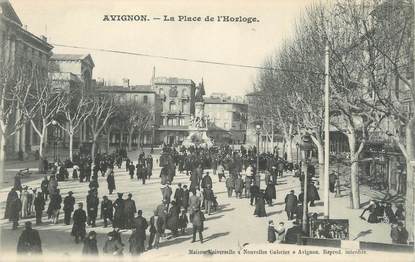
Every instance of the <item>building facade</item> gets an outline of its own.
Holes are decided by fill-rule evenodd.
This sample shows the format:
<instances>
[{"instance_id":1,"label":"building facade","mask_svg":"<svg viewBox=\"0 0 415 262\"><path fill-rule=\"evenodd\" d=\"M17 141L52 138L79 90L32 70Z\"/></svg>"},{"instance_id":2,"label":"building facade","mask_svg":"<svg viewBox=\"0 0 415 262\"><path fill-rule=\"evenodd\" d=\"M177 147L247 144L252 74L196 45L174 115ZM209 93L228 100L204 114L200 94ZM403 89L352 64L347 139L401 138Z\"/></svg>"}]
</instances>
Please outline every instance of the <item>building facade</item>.
<instances>
[{"instance_id":1,"label":"building facade","mask_svg":"<svg viewBox=\"0 0 415 262\"><path fill-rule=\"evenodd\" d=\"M246 140L247 121L248 111L248 105L239 100L235 100L230 97L225 95L213 96L205 98L205 115L208 115L209 119L209 123L208 136L212 138L218 144L224 143L235 144L245 144Z\"/></svg>"},{"instance_id":2,"label":"building facade","mask_svg":"<svg viewBox=\"0 0 415 262\"><path fill-rule=\"evenodd\" d=\"M130 85L129 80L124 78L122 86L102 86L98 85L96 89L96 94L104 94L112 96L116 99L117 103L122 104L129 101L135 101L147 108L151 114L151 119L146 125L142 134L134 133L132 139L132 146L137 147L138 145L145 146L149 146L161 144L156 135L157 128L161 123L162 100L160 97L151 87L151 85ZM107 141L107 147L118 147L122 148L127 146L128 142L128 135L127 130L123 130L114 126L106 133Z\"/></svg>"},{"instance_id":3,"label":"building facade","mask_svg":"<svg viewBox=\"0 0 415 262\"><path fill-rule=\"evenodd\" d=\"M189 127L191 119L195 112L195 94L196 86L193 80L168 77L154 77L152 81L152 88L160 97L162 101L162 108L160 118L160 124L157 129L158 142L169 144L180 144L189 133Z\"/></svg>"},{"instance_id":4,"label":"building facade","mask_svg":"<svg viewBox=\"0 0 415 262\"><path fill-rule=\"evenodd\" d=\"M8 0L0 0L0 63L3 67L11 69L12 74L17 69L31 70L35 66L39 73L38 77L47 78L49 60L52 54L53 46L49 44L44 36L39 37L26 30L26 28L21 21L12 6ZM16 153L21 152L24 154L33 150L33 145L37 144L39 139L37 135L33 130L30 123L26 123L23 127L17 130L13 136L7 137L6 145L6 156L9 158L16 158ZM12 114L15 120L21 117L21 112L18 110ZM11 130L15 129L14 124L7 127ZM10 123L16 123L14 120Z\"/></svg>"}]
</instances>

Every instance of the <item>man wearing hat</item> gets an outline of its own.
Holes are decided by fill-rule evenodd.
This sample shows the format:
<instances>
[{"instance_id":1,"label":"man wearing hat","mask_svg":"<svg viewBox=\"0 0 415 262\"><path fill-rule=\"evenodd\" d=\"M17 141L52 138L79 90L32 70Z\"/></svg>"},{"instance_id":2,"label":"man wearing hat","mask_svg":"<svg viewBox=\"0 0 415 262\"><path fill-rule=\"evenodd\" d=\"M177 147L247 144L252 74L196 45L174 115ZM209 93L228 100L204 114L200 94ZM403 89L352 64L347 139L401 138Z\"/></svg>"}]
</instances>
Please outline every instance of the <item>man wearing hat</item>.
<instances>
[{"instance_id":1,"label":"man wearing hat","mask_svg":"<svg viewBox=\"0 0 415 262\"><path fill-rule=\"evenodd\" d=\"M63 208L64 212L64 223L67 225L71 224L70 223L72 213L74 209L75 199L72 195L73 195L73 192L69 190L68 194L69 195L64 198L64 204Z\"/></svg>"},{"instance_id":2,"label":"man wearing hat","mask_svg":"<svg viewBox=\"0 0 415 262\"><path fill-rule=\"evenodd\" d=\"M37 230L32 229L32 224L30 221L26 221L28 222L25 222L25 228L19 238L17 246L17 253L22 254L41 254L42 252L41 241L40 236Z\"/></svg>"},{"instance_id":3,"label":"man wearing hat","mask_svg":"<svg viewBox=\"0 0 415 262\"><path fill-rule=\"evenodd\" d=\"M113 224L113 204L111 200L109 200L107 196L103 196L103 199L101 203L101 220L103 217L104 223L104 228L106 228L108 224L108 221L106 220L110 220Z\"/></svg>"},{"instance_id":4,"label":"man wearing hat","mask_svg":"<svg viewBox=\"0 0 415 262\"><path fill-rule=\"evenodd\" d=\"M296 212L298 202L297 197L294 193L294 190L291 190L289 194L286 195L285 200L285 212L286 210L288 220L292 220L295 212Z\"/></svg>"},{"instance_id":5,"label":"man wearing hat","mask_svg":"<svg viewBox=\"0 0 415 262\"><path fill-rule=\"evenodd\" d=\"M178 183L178 186L176 190L175 191L174 197L175 201L179 207L183 206L183 202L182 204L183 199L184 191L182 187L182 184L180 183Z\"/></svg>"},{"instance_id":6,"label":"man wearing hat","mask_svg":"<svg viewBox=\"0 0 415 262\"><path fill-rule=\"evenodd\" d=\"M87 204L88 224L88 225L92 225L90 226L95 227L96 220L98 211L99 201L98 197L97 196L97 192L94 190L90 190L86 200Z\"/></svg>"},{"instance_id":7,"label":"man wearing hat","mask_svg":"<svg viewBox=\"0 0 415 262\"><path fill-rule=\"evenodd\" d=\"M133 225L134 216L137 210L136 207L135 201L133 200L132 199L132 194L130 193L129 192L128 197L124 202L124 210L126 221L126 225L128 229L130 229L134 226Z\"/></svg>"},{"instance_id":8,"label":"man wearing hat","mask_svg":"<svg viewBox=\"0 0 415 262\"><path fill-rule=\"evenodd\" d=\"M119 228L123 229L125 226L124 207L126 205L124 204L125 200L123 198L123 193L117 193L118 197L114 202L113 206L115 210L114 214L114 218L113 227Z\"/></svg>"},{"instance_id":9,"label":"man wearing hat","mask_svg":"<svg viewBox=\"0 0 415 262\"><path fill-rule=\"evenodd\" d=\"M75 243L79 243L79 239L83 240L86 234L85 225L87 218L86 213L83 209L83 203L81 202L79 203L78 204L78 209L74 211L73 217L73 221L74 221L71 233L71 235L75 237Z\"/></svg>"},{"instance_id":10,"label":"man wearing hat","mask_svg":"<svg viewBox=\"0 0 415 262\"><path fill-rule=\"evenodd\" d=\"M202 244L203 242L203 234L202 234L204 226L204 222L205 218L203 214L200 210L199 207L196 207L191 220L192 220L193 228L193 237L192 242L193 244L196 240L196 232L200 233L199 234L199 239Z\"/></svg>"}]
</instances>

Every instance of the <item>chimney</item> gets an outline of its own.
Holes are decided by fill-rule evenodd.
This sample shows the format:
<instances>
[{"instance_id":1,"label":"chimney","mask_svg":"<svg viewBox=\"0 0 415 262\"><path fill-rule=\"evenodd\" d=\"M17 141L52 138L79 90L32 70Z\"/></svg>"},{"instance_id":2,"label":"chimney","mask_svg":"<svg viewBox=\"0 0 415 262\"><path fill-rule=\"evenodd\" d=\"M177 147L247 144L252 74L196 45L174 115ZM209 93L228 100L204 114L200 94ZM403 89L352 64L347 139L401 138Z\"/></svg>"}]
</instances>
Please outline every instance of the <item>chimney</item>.
<instances>
[{"instance_id":1,"label":"chimney","mask_svg":"<svg viewBox=\"0 0 415 262\"><path fill-rule=\"evenodd\" d=\"M41 35L40 38L45 42L47 42L47 37L45 35Z\"/></svg>"},{"instance_id":2,"label":"chimney","mask_svg":"<svg viewBox=\"0 0 415 262\"><path fill-rule=\"evenodd\" d=\"M24 30L27 31L27 25L23 25Z\"/></svg>"},{"instance_id":3,"label":"chimney","mask_svg":"<svg viewBox=\"0 0 415 262\"><path fill-rule=\"evenodd\" d=\"M128 78L124 78L123 81L123 87L125 88L129 88L130 86L129 79Z\"/></svg>"}]
</instances>

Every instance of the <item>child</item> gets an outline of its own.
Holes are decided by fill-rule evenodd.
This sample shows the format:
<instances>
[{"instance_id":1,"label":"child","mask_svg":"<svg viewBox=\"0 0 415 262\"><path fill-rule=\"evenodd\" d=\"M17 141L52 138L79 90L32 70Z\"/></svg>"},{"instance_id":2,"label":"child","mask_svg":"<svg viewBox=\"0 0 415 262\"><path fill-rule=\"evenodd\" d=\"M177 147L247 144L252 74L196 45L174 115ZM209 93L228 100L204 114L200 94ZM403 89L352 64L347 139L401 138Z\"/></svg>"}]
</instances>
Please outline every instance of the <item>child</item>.
<instances>
[{"instance_id":1,"label":"child","mask_svg":"<svg viewBox=\"0 0 415 262\"><path fill-rule=\"evenodd\" d=\"M187 227L188 221L189 223L188 218L186 212L186 211L187 210L183 209L181 214L179 218L179 227L181 231L182 234L185 234L185 231Z\"/></svg>"},{"instance_id":2,"label":"child","mask_svg":"<svg viewBox=\"0 0 415 262\"><path fill-rule=\"evenodd\" d=\"M276 229L275 231L274 225L272 220L269 221L268 230L268 242L270 243L274 243L276 240L276 233L275 235Z\"/></svg>"}]
</instances>

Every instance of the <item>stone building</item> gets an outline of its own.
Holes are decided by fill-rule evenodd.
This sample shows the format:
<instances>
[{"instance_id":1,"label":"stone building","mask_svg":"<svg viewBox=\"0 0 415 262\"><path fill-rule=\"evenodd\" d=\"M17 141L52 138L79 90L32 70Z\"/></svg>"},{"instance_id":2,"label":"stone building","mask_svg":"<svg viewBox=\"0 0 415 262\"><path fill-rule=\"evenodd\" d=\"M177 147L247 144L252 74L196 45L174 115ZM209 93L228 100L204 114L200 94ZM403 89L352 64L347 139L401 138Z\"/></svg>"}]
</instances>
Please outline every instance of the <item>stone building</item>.
<instances>
[{"instance_id":1,"label":"stone building","mask_svg":"<svg viewBox=\"0 0 415 262\"><path fill-rule=\"evenodd\" d=\"M160 97L162 101L162 107L160 123L157 131L158 141L168 144L180 144L189 133L188 129L190 125L191 118L195 112L195 95L196 85L192 80L169 77L154 77L152 80L152 88ZM202 90L204 90L203 83L200 83Z\"/></svg>"},{"instance_id":2,"label":"stone building","mask_svg":"<svg viewBox=\"0 0 415 262\"><path fill-rule=\"evenodd\" d=\"M102 86L98 85L96 89L96 94L107 94L115 97L118 102L121 103L128 101L135 101L148 108L152 115L144 130L144 134L140 134L140 141L138 141L138 134L134 132L132 139L132 146L137 148L138 144L145 146L157 145L161 143L156 135L157 128L161 123L161 119L162 101L159 95L151 87L151 85L130 85L129 79L124 79L122 86L113 85L111 86ZM121 130L115 126L110 132L106 134L107 139L107 147L125 147L128 143L128 135L126 130Z\"/></svg>"},{"instance_id":3,"label":"stone building","mask_svg":"<svg viewBox=\"0 0 415 262\"><path fill-rule=\"evenodd\" d=\"M0 0L0 64L13 71L18 68L27 70L31 70L35 65L40 73L39 77L47 77L47 72L49 60L52 54L53 46L48 43L46 37L42 36L38 37L27 30L13 8L11 4L8 0ZM6 152L7 158L16 158L19 151L26 153L35 150L38 145L39 138L33 130L29 122L27 123L12 136L7 138L6 145ZM15 120L22 115L18 109L13 115ZM6 130L6 133L11 130L15 129L15 126L9 125L10 130ZM17 121L10 121L14 123Z\"/></svg>"},{"instance_id":4,"label":"stone building","mask_svg":"<svg viewBox=\"0 0 415 262\"><path fill-rule=\"evenodd\" d=\"M95 65L90 54L53 54L49 62L49 77L52 81L52 85L56 88L65 88L69 92L80 92L80 94L86 96L94 94L95 80L92 78ZM58 143L57 147L61 150L67 148L68 144L68 138L65 132L61 129L50 126L48 130L47 142L47 146L51 147L53 143L57 142ZM90 141L90 135L86 121L80 128L77 135L74 136L74 148L79 148L80 144Z\"/></svg>"},{"instance_id":5,"label":"stone building","mask_svg":"<svg viewBox=\"0 0 415 262\"><path fill-rule=\"evenodd\" d=\"M245 144L246 140L248 105L240 100L237 100L225 95L213 96L205 98L205 113L209 118L209 125L208 136L212 138L217 143Z\"/></svg>"}]
</instances>

